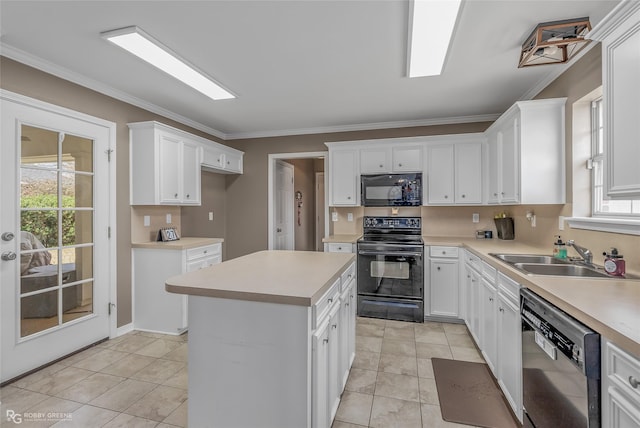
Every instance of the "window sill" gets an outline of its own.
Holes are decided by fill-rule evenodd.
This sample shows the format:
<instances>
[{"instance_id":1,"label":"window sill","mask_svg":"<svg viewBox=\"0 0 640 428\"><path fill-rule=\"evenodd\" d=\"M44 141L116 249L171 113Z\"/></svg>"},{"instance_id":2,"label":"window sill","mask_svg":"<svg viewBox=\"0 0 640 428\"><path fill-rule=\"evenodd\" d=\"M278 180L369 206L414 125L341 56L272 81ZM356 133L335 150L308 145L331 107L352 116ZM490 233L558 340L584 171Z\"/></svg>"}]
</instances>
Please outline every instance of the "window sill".
<instances>
[{"instance_id":1,"label":"window sill","mask_svg":"<svg viewBox=\"0 0 640 428\"><path fill-rule=\"evenodd\" d=\"M630 219L604 218L586 217L573 217L565 219L568 224L571 228L614 233L633 235L640 235L640 220Z\"/></svg>"}]
</instances>

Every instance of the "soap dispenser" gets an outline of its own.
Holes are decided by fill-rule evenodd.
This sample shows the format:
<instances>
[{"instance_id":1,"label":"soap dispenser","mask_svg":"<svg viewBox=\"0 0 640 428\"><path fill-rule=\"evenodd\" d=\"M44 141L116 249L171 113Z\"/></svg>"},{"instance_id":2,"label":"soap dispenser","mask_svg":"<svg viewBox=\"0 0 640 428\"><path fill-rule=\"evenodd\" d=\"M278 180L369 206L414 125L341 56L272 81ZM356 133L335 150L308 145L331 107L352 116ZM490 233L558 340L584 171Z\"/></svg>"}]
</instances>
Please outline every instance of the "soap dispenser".
<instances>
[{"instance_id":1,"label":"soap dispenser","mask_svg":"<svg viewBox=\"0 0 640 428\"><path fill-rule=\"evenodd\" d=\"M605 257L604 264L604 268L607 273L613 276L625 276L625 260L623 259L623 255L619 254L617 248L611 248L611 253L603 252L603 254Z\"/></svg>"},{"instance_id":2,"label":"soap dispenser","mask_svg":"<svg viewBox=\"0 0 640 428\"><path fill-rule=\"evenodd\" d=\"M556 240L554 243L553 253L553 257L560 259L566 259L567 257L567 250L566 245L561 239L560 235L556 235Z\"/></svg>"}]
</instances>

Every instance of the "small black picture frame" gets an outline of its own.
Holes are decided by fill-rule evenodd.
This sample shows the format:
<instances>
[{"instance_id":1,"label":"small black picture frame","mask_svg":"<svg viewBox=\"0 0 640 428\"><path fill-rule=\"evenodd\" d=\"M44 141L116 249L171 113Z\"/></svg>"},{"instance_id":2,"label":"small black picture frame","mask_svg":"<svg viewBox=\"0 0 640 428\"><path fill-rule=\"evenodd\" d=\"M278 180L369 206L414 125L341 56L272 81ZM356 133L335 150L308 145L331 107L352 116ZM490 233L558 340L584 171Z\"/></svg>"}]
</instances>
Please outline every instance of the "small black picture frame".
<instances>
[{"instance_id":1,"label":"small black picture frame","mask_svg":"<svg viewBox=\"0 0 640 428\"><path fill-rule=\"evenodd\" d=\"M159 231L158 236L158 240L163 242L174 241L179 240L180 238L176 228L172 227L167 227L169 228L161 228Z\"/></svg>"}]
</instances>

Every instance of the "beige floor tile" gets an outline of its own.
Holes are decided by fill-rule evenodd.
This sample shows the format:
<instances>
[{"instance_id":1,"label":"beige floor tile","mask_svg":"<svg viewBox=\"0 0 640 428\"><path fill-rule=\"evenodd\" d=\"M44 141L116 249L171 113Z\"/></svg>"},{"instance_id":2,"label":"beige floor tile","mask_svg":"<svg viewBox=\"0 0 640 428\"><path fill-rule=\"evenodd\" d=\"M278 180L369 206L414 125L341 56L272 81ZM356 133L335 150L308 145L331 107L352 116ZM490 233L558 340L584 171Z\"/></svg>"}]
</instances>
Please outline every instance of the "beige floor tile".
<instances>
[{"instance_id":1,"label":"beige floor tile","mask_svg":"<svg viewBox=\"0 0 640 428\"><path fill-rule=\"evenodd\" d=\"M157 422L149 419L146 419L123 413L120 413L118 416L102 427L105 428L153 428L157 426Z\"/></svg>"},{"instance_id":2,"label":"beige floor tile","mask_svg":"<svg viewBox=\"0 0 640 428\"><path fill-rule=\"evenodd\" d=\"M144 381L158 383L163 383L187 365L184 363L168 360L158 359L158 360L132 375L130 378Z\"/></svg>"},{"instance_id":3,"label":"beige floor tile","mask_svg":"<svg viewBox=\"0 0 640 428\"><path fill-rule=\"evenodd\" d=\"M101 395L125 380L125 378L113 376L101 373L95 373L90 376L55 395L58 397L83 403L87 403Z\"/></svg>"},{"instance_id":4,"label":"beige floor tile","mask_svg":"<svg viewBox=\"0 0 640 428\"><path fill-rule=\"evenodd\" d=\"M372 324L384 327L386 324L386 320L382 319L375 318L361 317L357 317L356 323L361 324Z\"/></svg>"},{"instance_id":5,"label":"beige floor tile","mask_svg":"<svg viewBox=\"0 0 640 428\"><path fill-rule=\"evenodd\" d=\"M471 426L462 424L453 423L446 421L442 420L441 410L438 405L425 404L421 404L422 426L424 428L471 428Z\"/></svg>"},{"instance_id":6,"label":"beige floor tile","mask_svg":"<svg viewBox=\"0 0 640 428\"><path fill-rule=\"evenodd\" d=\"M128 355L112 364L100 370L100 372L116 376L129 377L158 360L157 359L140 355L132 354L128 354Z\"/></svg>"},{"instance_id":7,"label":"beige floor tile","mask_svg":"<svg viewBox=\"0 0 640 428\"><path fill-rule=\"evenodd\" d=\"M388 326L386 326L384 332L384 339L405 340L415 340L415 336L413 326L410 328L403 328Z\"/></svg>"},{"instance_id":8,"label":"beige floor tile","mask_svg":"<svg viewBox=\"0 0 640 428\"><path fill-rule=\"evenodd\" d=\"M157 358L160 358L172 351L181 345L181 342L167 340L161 339L157 339L151 343L136 351L135 350L135 354Z\"/></svg>"},{"instance_id":9,"label":"beige floor tile","mask_svg":"<svg viewBox=\"0 0 640 428\"><path fill-rule=\"evenodd\" d=\"M165 419L187 399L187 391L180 389L161 385L149 393L125 410L125 413L144 418L155 420L159 422Z\"/></svg>"},{"instance_id":10,"label":"beige floor tile","mask_svg":"<svg viewBox=\"0 0 640 428\"><path fill-rule=\"evenodd\" d=\"M34 383L29 384L24 388L45 394L54 395L68 388L95 373L94 372L74 367L67 367L57 372Z\"/></svg>"},{"instance_id":11,"label":"beige floor tile","mask_svg":"<svg viewBox=\"0 0 640 428\"><path fill-rule=\"evenodd\" d=\"M70 420L61 421L53 425L53 428L79 428L102 427L107 423L117 417L119 413L106 409L104 409L87 405L84 405L72 413Z\"/></svg>"},{"instance_id":12,"label":"beige floor tile","mask_svg":"<svg viewBox=\"0 0 640 428\"><path fill-rule=\"evenodd\" d=\"M96 353L84 359L74 363L72 366L75 367L93 371L99 371L104 368L129 355L129 353L117 351L110 349L102 349Z\"/></svg>"},{"instance_id":13,"label":"beige floor tile","mask_svg":"<svg viewBox=\"0 0 640 428\"><path fill-rule=\"evenodd\" d=\"M414 329L417 333L419 331L424 332L429 331L440 332L444 332L444 330L443 323L437 322L426 321L423 323L415 324Z\"/></svg>"},{"instance_id":14,"label":"beige floor tile","mask_svg":"<svg viewBox=\"0 0 640 428\"><path fill-rule=\"evenodd\" d=\"M465 324L451 323L443 323L443 327L446 333L449 334L468 334L468 330Z\"/></svg>"},{"instance_id":15,"label":"beige floor tile","mask_svg":"<svg viewBox=\"0 0 640 428\"><path fill-rule=\"evenodd\" d=\"M416 344L414 340L400 340L388 339L384 338L382 345L382 353L387 354L391 354L404 356L411 357L416 357Z\"/></svg>"},{"instance_id":16,"label":"beige floor tile","mask_svg":"<svg viewBox=\"0 0 640 428\"><path fill-rule=\"evenodd\" d=\"M410 376L391 373L378 372L375 391L374 395L410 401L419 401L419 385L417 376Z\"/></svg>"},{"instance_id":17,"label":"beige floor tile","mask_svg":"<svg viewBox=\"0 0 640 428\"><path fill-rule=\"evenodd\" d=\"M417 342L434 344L447 345L449 344L446 334L442 331L434 331L422 330L415 332L415 341Z\"/></svg>"},{"instance_id":18,"label":"beige floor tile","mask_svg":"<svg viewBox=\"0 0 640 428\"><path fill-rule=\"evenodd\" d=\"M451 347L466 347L475 348L475 344L472 338L467 334L455 334L447 333L447 337L448 343Z\"/></svg>"},{"instance_id":19,"label":"beige floor tile","mask_svg":"<svg viewBox=\"0 0 640 428\"><path fill-rule=\"evenodd\" d=\"M378 370L383 372L416 376L418 375L416 358L399 355L382 353L381 356Z\"/></svg>"},{"instance_id":20,"label":"beige floor tile","mask_svg":"<svg viewBox=\"0 0 640 428\"><path fill-rule=\"evenodd\" d=\"M98 346L94 346L70 356L59 362L61 364L69 366L73 365L81 361L102 351L104 348Z\"/></svg>"},{"instance_id":21,"label":"beige floor tile","mask_svg":"<svg viewBox=\"0 0 640 428\"><path fill-rule=\"evenodd\" d=\"M142 398L148 393L158 386L155 384L131 379L127 379L105 393L90 402L91 405L108 409L121 412Z\"/></svg>"},{"instance_id":22,"label":"beige floor tile","mask_svg":"<svg viewBox=\"0 0 640 428\"><path fill-rule=\"evenodd\" d=\"M392 320L385 320L385 327L399 328L402 329L409 329L413 330L414 326L418 324L416 323L408 322L404 321Z\"/></svg>"},{"instance_id":23,"label":"beige floor tile","mask_svg":"<svg viewBox=\"0 0 640 428\"><path fill-rule=\"evenodd\" d=\"M188 360L188 344L181 342L176 342L180 344L178 347L164 355L162 358L186 363Z\"/></svg>"},{"instance_id":24,"label":"beige floor tile","mask_svg":"<svg viewBox=\"0 0 640 428\"><path fill-rule=\"evenodd\" d=\"M20 388L24 388L28 385L42 380L63 369L70 365L66 363L66 360L56 363L39 370L12 383L11 384L12 386Z\"/></svg>"},{"instance_id":25,"label":"beige floor tile","mask_svg":"<svg viewBox=\"0 0 640 428\"><path fill-rule=\"evenodd\" d=\"M172 376L163 383L163 385L184 389L188 389L188 368L186 365L185 367Z\"/></svg>"},{"instance_id":26,"label":"beige floor tile","mask_svg":"<svg viewBox=\"0 0 640 428\"><path fill-rule=\"evenodd\" d=\"M422 428L420 408L419 403L379 396L375 396L372 408L370 425L369 426L373 428Z\"/></svg>"},{"instance_id":27,"label":"beige floor tile","mask_svg":"<svg viewBox=\"0 0 640 428\"><path fill-rule=\"evenodd\" d=\"M449 345L441 345L421 343L416 343L417 358L441 358L452 359L453 357Z\"/></svg>"},{"instance_id":28,"label":"beige floor tile","mask_svg":"<svg viewBox=\"0 0 640 428\"><path fill-rule=\"evenodd\" d=\"M359 393L355 392L345 391L342 395L341 401L335 418L340 421L360 425L368 426L370 417L373 400L373 395Z\"/></svg>"},{"instance_id":29,"label":"beige floor tile","mask_svg":"<svg viewBox=\"0 0 640 428\"><path fill-rule=\"evenodd\" d=\"M356 335L359 336L380 337L384 336L385 329L384 325L370 324L365 324L359 323L356 327Z\"/></svg>"},{"instance_id":30,"label":"beige floor tile","mask_svg":"<svg viewBox=\"0 0 640 428\"><path fill-rule=\"evenodd\" d=\"M356 351L356 353L352 367L357 368L377 371L378 369L380 357L381 354L378 352Z\"/></svg>"},{"instance_id":31,"label":"beige floor tile","mask_svg":"<svg viewBox=\"0 0 640 428\"><path fill-rule=\"evenodd\" d=\"M188 417L188 399L178 406L168 417L163 420L163 424L164 423L181 427L187 427Z\"/></svg>"},{"instance_id":32,"label":"beige floor tile","mask_svg":"<svg viewBox=\"0 0 640 428\"><path fill-rule=\"evenodd\" d=\"M82 404L76 402L55 397L50 397L45 400L27 409L25 413L43 414L47 422L46 426L51 426L60 421L66 419L67 414L72 413L82 406ZM44 424L35 424L39 426ZM24 426L22 423L20 426Z\"/></svg>"},{"instance_id":33,"label":"beige floor tile","mask_svg":"<svg viewBox=\"0 0 640 428\"><path fill-rule=\"evenodd\" d=\"M139 335L129 335L127 338L114 345L108 348L116 351L127 352L133 353L148 345L157 340L153 338Z\"/></svg>"},{"instance_id":34,"label":"beige floor tile","mask_svg":"<svg viewBox=\"0 0 640 428\"><path fill-rule=\"evenodd\" d=\"M360 336L356 336L356 354L358 351L373 352L380 353L381 351L383 338Z\"/></svg>"},{"instance_id":35,"label":"beige floor tile","mask_svg":"<svg viewBox=\"0 0 640 428\"><path fill-rule=\"evenodd\" d=\"M10 393L2 396L0 408L1 410L0 421L5 419L8 410L18 413L22 413L29 408L38 404L49 398L49 396L44 394L14 387L9 386L2 389L6 391L10 391Z\"/></svg>"},{"instance_id":36,"label":"beige floor tile","mask_svg":"<svg viewBox=\"0 0 640 428\"><path fill-rule=\"evenodd\" d=\"M435 379L425 378L419 378L419 384L420 402L430 404L439 405L439 399Z\"/></svg>"},{"instance_id":37,"label":"beige floor tile","mask_svg":"<svg viewBox=\"0 0 640 428\"><path fill-rule=\"evenodd\" d=\"M460 347L455 347L451 346L451 351L453 355L453 359L457 360L484 363L485 361L483 357L476 348Z\"/></svg>"},{"instance_id":38,"label":"beige floor tile","mask_svg":"<svg viewBox=\"0 0 640 428\"><path fill-rule=\"evenodd\" d=\"M356 392L367 394L374 394L377 375L376 371L352 368L349 375L345 388L347 391Z\"/></svg>"},{"instance_id":39,"label":"beige floor tile","mask_svg":"<svg viewBox=\"0 0 640 428\"><path fill-rule=\"evenodd\" d=\"M434 379L434 375L433 366L430 358L417 358L418 374L419 377L428 378Z\"/></svg>"}]
</instances>

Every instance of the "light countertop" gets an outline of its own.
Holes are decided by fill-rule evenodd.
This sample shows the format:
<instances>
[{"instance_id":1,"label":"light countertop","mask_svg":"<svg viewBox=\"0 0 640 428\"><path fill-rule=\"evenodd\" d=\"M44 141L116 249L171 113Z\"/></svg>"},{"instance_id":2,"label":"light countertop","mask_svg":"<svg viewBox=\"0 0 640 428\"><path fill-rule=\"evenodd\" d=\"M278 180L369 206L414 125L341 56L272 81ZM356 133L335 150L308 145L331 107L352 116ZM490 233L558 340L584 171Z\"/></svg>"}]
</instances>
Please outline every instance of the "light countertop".
<instances>
[{"instance_id":1,"label":"light countertop","mask_svg":"<svg viewBox=\"0 0 640 428\"><path fill-rule=\"evenodd\" d=\"M200 270L173 277L166 280L166 290L174 293L191 295L306 306L313 306L348 266L355 261L355 255L350 253L332 253L301 251L260 251Z\"/></svg>"},{"instance_id":2,"label":"light countertop","mask_svg":"<svg viewBox=\"0 0 640 428\"><path fill-rule=\"evenodd\" d=\"M186 237L183 237L176 241L159 242L161 241L136 242L132 243L132 248L168 249L169 250L180 250L193 248L208 245L223 243L225 239L219 238Z\"/></svg>"},{"instance_id":3,"label":"light countertop","mask_svg":"<svg viewBox=\"0 0 640 428\"><path fill-rule=\"evenodd\" d=\"M463 246L503 273L563 310L629 352L640 357L640 280L603 278L562 277L552 276L528 275L489 255L489 253L551 254L551 248L528 245L514 241L506 241L495 239L485 239L422 236L426 245L442 245Z\"/></svg>"},{"instance_id":4,"label":"light countertop","mask_svg":"<svg viewBox=\"0 0 640 428\"><path fill-rule=\"evenodd\" d=\"M352 243L350 244L356 243L358 239L363 235L359 234L337 234L335 235L331 235L324 238L322 240L323 243Z\"/></svg>"}]
</instances>

